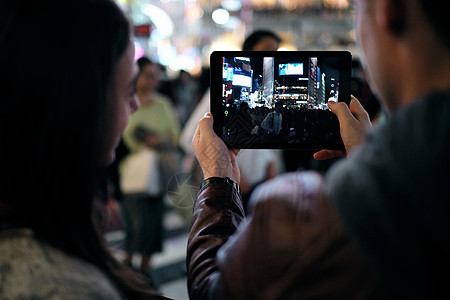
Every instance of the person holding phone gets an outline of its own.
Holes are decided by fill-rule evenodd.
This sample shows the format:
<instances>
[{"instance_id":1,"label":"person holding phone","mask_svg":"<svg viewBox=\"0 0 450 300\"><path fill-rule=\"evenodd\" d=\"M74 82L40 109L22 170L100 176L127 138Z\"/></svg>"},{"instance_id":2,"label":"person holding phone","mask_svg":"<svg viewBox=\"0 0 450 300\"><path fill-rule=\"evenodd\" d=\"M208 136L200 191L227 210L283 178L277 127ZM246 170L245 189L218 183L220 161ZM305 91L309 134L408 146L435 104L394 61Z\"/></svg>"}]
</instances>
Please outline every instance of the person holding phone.
<instances>
[{"instance_id":1,"label":"person holding phone","mask_svg":"<svg viewBox=\"0 0 450 300\"><path fill-rule=\"evenodd\" d=\"M236 160L237 150L230 151L214 132L212 115L208 113L200 122L193 140L193 145L205 178L196 200L187 252L188 286L191 299L428 299L447 298L446 277L440 274L450 267L450 233L448 195L450 161L447 157L450 150L450 20L438 1L412 0L354 0L356 33L364 54L371 87L391 112L388 120L372 130L367 113L354 97L349 104L330 102L329 107L337 115L346 151L322 150L314 154L315 159L326 159L342 155L348 157L332 167L325 177L313 172L301 172L285 174L258 188L250 200L252 210L250 218L245 218L239 191L240 171Z\"/></svg>"}]
</instances>

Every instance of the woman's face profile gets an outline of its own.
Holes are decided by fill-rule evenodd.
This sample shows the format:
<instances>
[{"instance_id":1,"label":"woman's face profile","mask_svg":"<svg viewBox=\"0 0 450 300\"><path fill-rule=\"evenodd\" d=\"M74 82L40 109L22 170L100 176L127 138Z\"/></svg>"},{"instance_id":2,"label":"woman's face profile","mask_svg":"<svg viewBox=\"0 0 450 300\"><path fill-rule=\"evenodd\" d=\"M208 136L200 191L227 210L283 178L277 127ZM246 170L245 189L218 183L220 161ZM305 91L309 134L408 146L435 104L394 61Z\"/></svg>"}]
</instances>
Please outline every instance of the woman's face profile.
<instances>
[{"instance_id":1,"label":"woman's face profile","mask_svg":"<svg viewBox=\"0 0 450 300\"><path fill-rule=\"evenodd\" d=\"M109 92L112 110L108 111L108 119L111 123L111 136L108 143L109 143L105 160L105 165L112 163L115 158L115 150L120 141L121 136L129 120L129 116L139 108L140 104L136 94L136 82L138 74L138 69L135 61L134 60L134 44L130 42L125 52L119 60L115 68L115 72L113 78L112 85Z\"/></svg>"}]
</instances>

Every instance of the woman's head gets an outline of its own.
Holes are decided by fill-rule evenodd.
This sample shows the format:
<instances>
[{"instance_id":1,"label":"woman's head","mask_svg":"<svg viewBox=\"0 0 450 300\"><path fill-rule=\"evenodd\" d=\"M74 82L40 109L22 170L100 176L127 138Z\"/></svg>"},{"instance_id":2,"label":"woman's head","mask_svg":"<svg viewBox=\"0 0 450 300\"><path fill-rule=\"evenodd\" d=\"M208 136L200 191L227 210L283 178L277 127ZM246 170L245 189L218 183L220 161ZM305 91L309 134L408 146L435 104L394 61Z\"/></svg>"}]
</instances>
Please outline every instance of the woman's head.
<instances>
[{"instance_id":1,"label":"woman's head","mask_svg":"<svg viewBox=\"0 0 450 300\"><path fill-rule=\"evenodd\" d=\"M139 68L139 76L137 82L137 89L139 93L143 92L144 93L151 93L156 91L159 86L162 74L161 75L161 70L160 66L152 61L146 57L140 57L137 61Z\"/></svg>"},{"instance_id":2,"label":"woman's head","mask_svg":"<svg viewBox=\"0 0 450 300\"><path fill-rule=\"evenodd\" d=\"M120 60L129 60L130 44L129 25L121 10L110 0L89 0L62 2L56 0L38 1L15 0L11 1L2 1L0 9L0 79L0 164L2 197L0 201L15 209L17 215L6 222L32 227L40 235L53 242L58 243L58 239L67 246L63 237L57 237L59 230L62 236L70 236L66 224L72 222L70 226L75 227L89 219L92 196L96 188L96 180L102 166L108 159L117 129L113 118L117 118L118 100L125 96L114 94L123 88L117 86L117 70L127 73L126 67L120 67ZM3 223L7 216L0 216Z\"/></svg>"},{"instance_id":3,"label":"woman's head","mask_svg":"<svg viewBox=\"0 0 450 300\"><path fill-rule=\"evenodd\" d=\"M111 163L115 157L115 150L119 143L122 134L128 122L129 116L138 109L140 103L136 95L136 83L138 76L138 69L134 61L134 45L130 42L125 52L117 63L111 85L109 88L108 98L109 98L108 102L113 104L110 114L107 118L108 124L110 124L111 132L110 138L107 142L105 161L106 164Z\"/></svg>"},{"instance_id":4,"label":"woman's head","mask_svg":"<svg viewBox=\"0 0 450 300\"><path fill-rule=\"evenodd\" d=\"M31 228L39 238L50 244L96 265L109 275L127 298L136 299L152 294L140 285L141 281L130 274L116 261L104 246L93 218L93 201L104 166L113 159L114 148L131 112L138 107L134 93L137 70L133 61L134 48L130 41L129 24L120 8L111 0L81 0L64 2L53 0L42 1L26 0L0 1L0 131L0 188L2 192L0 200L0 226L23 226Z\"/></svg>"}]
</instances>

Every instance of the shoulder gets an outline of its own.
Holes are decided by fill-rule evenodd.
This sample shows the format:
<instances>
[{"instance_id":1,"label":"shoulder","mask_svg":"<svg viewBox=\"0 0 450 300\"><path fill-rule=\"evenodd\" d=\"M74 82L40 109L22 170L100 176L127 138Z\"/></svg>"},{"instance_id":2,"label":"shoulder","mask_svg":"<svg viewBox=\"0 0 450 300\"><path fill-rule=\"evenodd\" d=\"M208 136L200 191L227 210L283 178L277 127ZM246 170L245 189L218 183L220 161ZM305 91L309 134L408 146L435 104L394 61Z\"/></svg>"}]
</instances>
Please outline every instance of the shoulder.
<instances>
[{"instance_id":1,"label":"shoulder","mask_svg":"<svg viewBox=\"0 0 450 300\"><path fill-rule=\"evenodd\" d=\"M170 98L169 98L165 95L164 94L156 93L154 97L154 100L153 109L155 113L156 111L158 115L163 115L170 116L170 119L174 116L175 112L175 108Z\"/></svg>"},{"instance_id":2,"label":"shoulder","mask_svg":"<svg viewBox=\"0 0 450 300\"><path fill-rule=\"evenodd\" d=\"M275 178L259 186L254 192L250 200L250 205L254 213L266 209L273 212L279 209L284 210L292 215L296 215L295 218L299 215L313 215L322 213L329 208L325 197L323 176L318 173L310 171L308 172L302 172L286 173ZM292 214L295 210L297 212Z\"/></svg>"},{"instance_id":3,"label":"shoulder","mask_svg":"<svg viewBox=\"0 0 450 300\"><path fill-rule=\"evenodd\" d=\"M382 141L386 139L393 141L397 140L396 145L401 146L400 143L404 143L409 141L409 145L411 149L422 149L430 144L435 146L448 144L448 134L450 130L450 124L449 120L450 110L450 91L448 92L438 92L424 96L410 105L403 108L393 114L390 121L377 132ZM424 145L425 141L428 145Z\"/></svg>"},{"instance_id":4,"label":"shoulder","mask_svg":"<svg viewBox=\"0 0 450 300\"><path fill-rule=\"evenodd\" d=\"M450 150L450 93L431 94L394 113L386 123L376 128L363 145L346 159L334 166L327 175L327 194L337 209L341 218L351 237L365 253L372 262L376 263L381 271L394 277L406 279L405 274L414 272L430 270L429 260L421 260L422 253L433 252L436 247L441 247L442 240L433 237L448 236L448 201L442 201L448 198L447 186L450 179L450 161L447 157ZM421 286L413 283L411 278L411 286ZM434 226L441 223L444 225Z\"/></svg>"},{"instance_id":5,"label":"shoulder","mask_svg":"<svg viewBox=\"0 0 450 300\"><path fill-rule=\"evenodd\" d=\"M11 229L0 232L0 279L0 298L14 298L18 297L42 299L94 299L120 299L119 293L112 284L100 270L94 266L77 258L68 255L62 251L36 239L31 231L26 229Z\"/></svg>"},{"instance_id":6,"label":"shoulder","mask_svg":"<svg viewBox=\"0 0 450 300\"><path fill-rule=\"evenodd\" d=\"M436 93L431 94L396 112L383 124L378 126L368 137L364 145L358 149L346 159L338 163L328 172L326 184L328 197L337 207L342 218L352 230L360 232L359 237L367 236L367 232L371 232L377 228L387 228L396 222L396 217L401 218L406 223L416 226L418 216L435 215L445 211L443 199L449 198L446 190L450 177L450 161L446 158L450 150L450 124L449 120L450 112L450 93Z\"/></svg>"},{"instance_id":7,"label":"shoulder","mask_svg":"<svg viewBox=\"0 0 450 300\"><path fill-rule=\"evenodd\" d=\"M368 274L372 272L348 239L334 209L326 199L323 188L323 178L318 172L298 172L284 174L259 186L251 196L251 215L248 220L218 253L218 262L224 284L230 293L237 296L248 295L248 298L262 299L268 295L284 295L286 299L297 299L314 292L317 298L333 298L337 295L354 294L357 289L361 289L361 282L367 281ZM324 275L331 282L346 282L346 288L335 284L336 290L323 284ZM303 284L299 278L308 278L308 282Z\"/></svg>"},{"instance_id":8,"label":"shoulder","mask_svg":"<svg viewBox=\"0 0 450 300\"><path fill-rule=\"evenodd\" d=\"M358 149L346 160L338 164L329 172L328 181L338 190L342 190L347 195L352 191L366 191L377 186L380 193L387 193L394 190L407 192L424 185L423 179L435 178L437 183L448 177L447 171L450 167L448 159L444 159L450 151L450 124L449 120L450 112L450 92L442 92L428 95L403 108L396 112L383 124L378 126L368 137L364 145Z\"/></svg>"}]
</instances>

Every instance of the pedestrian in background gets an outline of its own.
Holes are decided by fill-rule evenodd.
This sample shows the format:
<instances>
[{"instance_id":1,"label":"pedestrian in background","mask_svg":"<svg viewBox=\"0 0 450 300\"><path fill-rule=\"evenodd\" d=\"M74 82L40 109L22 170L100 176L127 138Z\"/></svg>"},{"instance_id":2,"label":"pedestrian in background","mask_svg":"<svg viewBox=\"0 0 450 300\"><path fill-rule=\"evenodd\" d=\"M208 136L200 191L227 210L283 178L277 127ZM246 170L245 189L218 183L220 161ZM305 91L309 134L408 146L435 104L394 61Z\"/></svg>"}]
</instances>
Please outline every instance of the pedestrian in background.
<instances>
[{"instance_id":1,"label":"pedestrian in background","mask_svg":"<svg viewBox=\"0 0 450 300\"><path fill-rule=\"evenodd\" d=\"M168 97L157 92L161 77L161 70L159 66L146 57L142 57L137 61L139 72L136 88L141 107L131 116L130 121L123 134L123 141L130 151L129 157L125 158L121 167L122 172L128 172L123 174L122 179L126 181L129 173L141 174L142 169L150 169L146 180L147 186L139 190L131 190L123 185L124 197L122 204L126 226L126 254L124 260L125 264L132 266L133 255L138 253L142 255L139 265L139 270L151 278L150 268L152 255L162 251L163 233L164 196L167 192L167 185L172 176L178 175L179 161L178 151L179 123L175 111ZM149 159L143 163L131 165L133 157L146 155ZM158 284L153 280L154 286Z\"/></svg>"}]
</instances>

